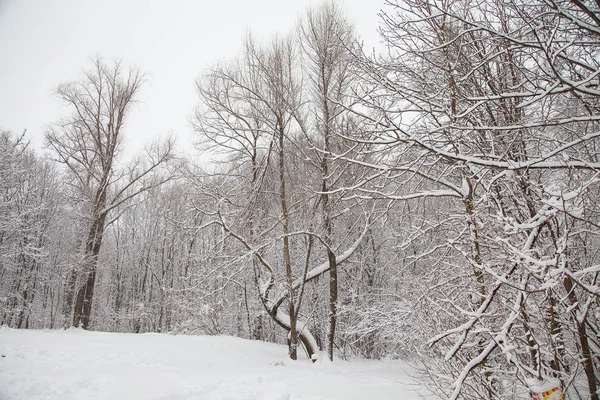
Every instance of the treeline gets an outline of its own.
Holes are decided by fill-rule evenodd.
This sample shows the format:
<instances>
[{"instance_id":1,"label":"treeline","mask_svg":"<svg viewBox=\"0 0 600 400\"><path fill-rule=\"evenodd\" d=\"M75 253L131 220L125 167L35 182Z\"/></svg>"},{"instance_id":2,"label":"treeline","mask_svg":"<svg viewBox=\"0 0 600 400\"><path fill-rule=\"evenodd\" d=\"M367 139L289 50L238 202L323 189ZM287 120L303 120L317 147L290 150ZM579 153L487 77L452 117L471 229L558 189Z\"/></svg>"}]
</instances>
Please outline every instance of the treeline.
<instances>
[{"instance_id":1,"label":"treeline","mask_svg":"<svg viewBox=\"0 0 600 400\"><path fill-rule=\"evenodd\" d=\"M127 164L119 158L127 116L145 77L137 71L97 59L81 80L60 85L57 92L72 113L48 129L46 140L52 160L29 151L25 137L3 132L0 137L0 323L17 328L60 328L74 326L103 331L220 334L287 343L293 360L299 349L315 360L320 349L330 358L360 355L368 358L404 357L420 368L429 389L443 398L494 399L525 395L532 382L557 381L569 398L598 400L600 344L600 4L592 0L550 0L529 2L419 1L387 1L381 16L381 37L387 49L383 54L363 53L357 34L334 2L307 11L294 31L261 44L248 35L240 56L204 72L197 82L199 101L193 122L201 150L214 155L220 163L208 166L177 156L171 141L150 146L145 154Z\"/></svg>"}]
</instances>

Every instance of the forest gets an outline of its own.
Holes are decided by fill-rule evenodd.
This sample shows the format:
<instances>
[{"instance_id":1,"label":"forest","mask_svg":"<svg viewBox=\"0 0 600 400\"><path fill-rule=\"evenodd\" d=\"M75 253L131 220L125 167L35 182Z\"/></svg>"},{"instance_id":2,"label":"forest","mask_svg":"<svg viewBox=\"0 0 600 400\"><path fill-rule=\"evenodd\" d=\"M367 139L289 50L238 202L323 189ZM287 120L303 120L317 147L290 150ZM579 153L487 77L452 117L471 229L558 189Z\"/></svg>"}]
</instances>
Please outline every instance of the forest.
<instances>
[{"instance_id":1,"label":"forest","mask_svg":"<svg viewBox=\"0 0 600 400\"><path fill-rule=\"evenodd\" d=\"M385 51L368 51L361 46L360 35L333 1L307 10L289 32L263 43L248 33L239 56L198 71L196 112L190 116L199 153L212 155L213 164L181 155L173 138L153 143L135 158L123 157L123 138L128 134L127 120L148 77L123 62L94 58L75 80L58 84L55 95L64 106L64 116L46 129L44 154L31 149L26 132L0 132L0 324L19 329L62 329L77 327L93 331L231 336L287 344L291 360L304 351L310 359L401 358L413 363L432 394L448 399L513 399L533 382L557 380L568 399L600 399L600 0L388 0L380 15L380 37Z\"/></svg>"}]
</instances>

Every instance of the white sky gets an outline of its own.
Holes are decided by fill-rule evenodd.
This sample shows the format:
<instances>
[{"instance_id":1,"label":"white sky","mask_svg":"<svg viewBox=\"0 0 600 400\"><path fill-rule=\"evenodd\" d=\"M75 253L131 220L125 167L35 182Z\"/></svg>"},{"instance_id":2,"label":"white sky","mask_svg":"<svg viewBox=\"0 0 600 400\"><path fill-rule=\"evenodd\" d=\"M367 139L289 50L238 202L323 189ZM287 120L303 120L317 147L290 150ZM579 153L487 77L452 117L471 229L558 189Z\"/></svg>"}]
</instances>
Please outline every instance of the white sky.
<instances>
[{"instance_id":1,"label":"white sky","mask_svg":"<svg viewBox=\"0 0 600 400\"><path fill-rule=\"evenodd\" d=\"M291 31L300 16L312 5L320 4L317 0L53 0L0 0L0 128L18 133L26 129L36 148L42 148L45 126L56 121L67 112L53 94L58 83L78 79L82 70L90 66L89 58L96 54L107 60L120 59L146 73L149 78L140 95L141 102L130 116L125 129L127 153L135 152L157 136L171 133L178 136L181 147L189 147L191 130L188 120L197 102L194 82L203 70L218 61L234 57L240 48L245 33L249 30L260 38L268 38L277 32L284 33ZM382 8L383 0L339 0L356 30L370 49L379 41L376 32L378 21L377 12Z\"/></svg>"}]
</instances>

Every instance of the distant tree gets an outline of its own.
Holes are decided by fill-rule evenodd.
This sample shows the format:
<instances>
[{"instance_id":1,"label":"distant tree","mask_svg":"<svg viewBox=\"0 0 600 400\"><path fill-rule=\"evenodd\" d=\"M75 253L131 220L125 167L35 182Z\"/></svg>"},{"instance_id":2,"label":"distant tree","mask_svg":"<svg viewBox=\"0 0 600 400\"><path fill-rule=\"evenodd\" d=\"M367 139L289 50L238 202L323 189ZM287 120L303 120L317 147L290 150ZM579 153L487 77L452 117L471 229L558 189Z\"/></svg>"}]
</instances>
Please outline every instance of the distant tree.
<instances>
[{"instance_id":1,"label":"distant tree","mask_svg":"<svg viewBox=\"0 0 600 400\"><path fill-rule=\"evenodd\" d=\"M19 328L27 328L37 325L38 321L29 317L33 315L39 316L34 309L34 304L41 294L40 288L47 283L49 277L46 269L49 250L48 246L52 223L56 215L59 199L59 186L57 182L58 175L56 170L44 160L37 157L26 139L25 134L16 135L3 131L0 136L0 208L0 323Z\"/></svg>"}]
</instances>

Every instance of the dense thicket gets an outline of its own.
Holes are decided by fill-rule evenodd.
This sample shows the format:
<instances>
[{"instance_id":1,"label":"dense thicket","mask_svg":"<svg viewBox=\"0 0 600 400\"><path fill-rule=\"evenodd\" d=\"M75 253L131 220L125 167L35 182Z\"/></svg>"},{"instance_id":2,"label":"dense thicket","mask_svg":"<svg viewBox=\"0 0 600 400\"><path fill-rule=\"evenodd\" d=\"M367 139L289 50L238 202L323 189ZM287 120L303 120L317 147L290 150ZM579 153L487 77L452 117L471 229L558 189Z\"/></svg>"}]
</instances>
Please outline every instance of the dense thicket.
<instances>
[{"instance_id":1,"label":"dense thicket","mask_svg":"<svg viewBox=\"0 0 600 400\"><path fill-rule=\"evenodd\" d=\"M262 44L249 35L239 56L205 71L197 81L199 103L192 121L202 150L218 156L218 166L195 166L193 160L173 159L170 144L156 147L131 165L119 163L120 131L142 79L138 72L97 61L81 81L59 87L59 95L71 105L73 114L48 131L48 142L65 169L28 151L24 137L3 132L0 137L0 323L19 328L57 328L82 323L84 328L113 331L235 335L252 339L287 342L291 359L301 347L314 360L321 349L329 356L405 357L422 369L428 388L442 398L493 399L526 395L529 386L553 379L572 398L598 400L600 351L600 2L575 0L512 2L389 0L381 16L381 36L387 51L382 54L364 54L356 42L355 31L333 2L306 12L295 31Z\"/></svg>"}]
</instances>

